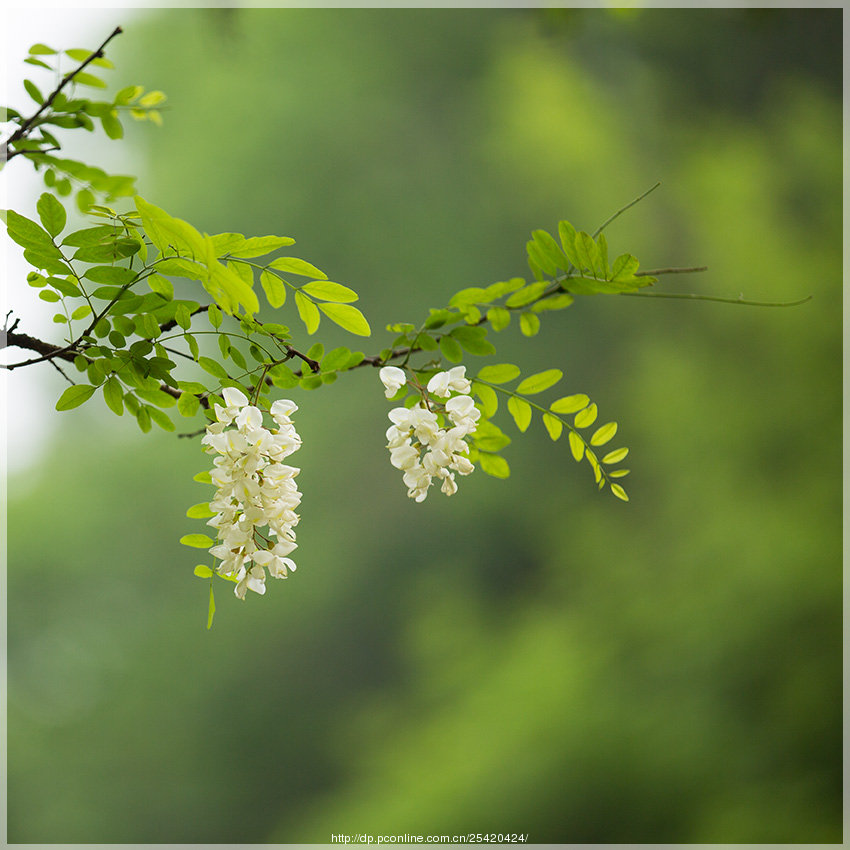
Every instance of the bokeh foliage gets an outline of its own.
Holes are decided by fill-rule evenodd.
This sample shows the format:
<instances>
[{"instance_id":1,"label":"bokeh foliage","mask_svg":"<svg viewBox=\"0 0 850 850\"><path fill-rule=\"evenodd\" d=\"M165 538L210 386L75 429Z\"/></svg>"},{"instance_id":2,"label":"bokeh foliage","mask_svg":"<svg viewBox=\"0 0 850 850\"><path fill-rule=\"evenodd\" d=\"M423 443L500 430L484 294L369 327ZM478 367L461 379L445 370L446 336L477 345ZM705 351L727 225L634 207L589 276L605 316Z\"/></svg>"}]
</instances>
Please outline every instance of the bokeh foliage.
<instances>
[{"instance_id":1,"label":"bokeh foliage","mask_svg":"<svg viewBox=\"0 0 850 850\"><path fill-rule=\"evenodd\" d=\"M127 28L113 59L126 76L169 94L163 129L128 133L144 161L139 189L207 231L289 232L334 278L355 287L375 327L419 315L464 285L482 286L524 271L527 232L565 218L588 230L659 178L664 186L607 232L612 248L639 246L643 266L706 263L707 275L662 282L665 289L779 300L814 295L803 307L781 310L618 297L587 298L548 321L532 346L518 334L501 340L500 356L534 370L555 366L617 419L631 450L630 504L597 495L563 443L552 444L539 422L509 448L510 481L474 474L455 497L409 503L383 448L387 409L376 373L365 369L299 401L303 501L298 574L270 598L220 606L214 631L206 633L203 588L176 539L185 531L184 509L199 499L191 476L206 464L198 444L136 429L96 410L64 414L45 460L9 482L9 840L15 842L326 842L336 832L528 831L533 842L833 842L841 840L841 43L839 10L456 11L220 10L153 11Z\"/></svg>"}]
</instances>

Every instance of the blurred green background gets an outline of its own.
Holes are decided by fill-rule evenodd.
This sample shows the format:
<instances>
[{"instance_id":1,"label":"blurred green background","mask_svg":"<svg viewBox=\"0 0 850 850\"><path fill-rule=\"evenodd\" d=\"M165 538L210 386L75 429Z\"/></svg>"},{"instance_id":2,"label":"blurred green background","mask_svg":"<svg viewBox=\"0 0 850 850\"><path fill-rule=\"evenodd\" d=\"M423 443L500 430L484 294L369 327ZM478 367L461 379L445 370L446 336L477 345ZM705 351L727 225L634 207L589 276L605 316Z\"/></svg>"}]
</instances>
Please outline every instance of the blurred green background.
<instances>
[{"instance_id":1,"label":"blurred green background","mask_svg":"<svg viewBox=\"0 0 850 850\"><path fill-rule=\"evenodd\" d=\"M514 475L505 483L476 472L450 500L435 491L421 506L409 501L384 449L387 405L376 373L364 368L315 393L298 391L302 503L296 577L241 605L220 585L215 628L205 631L207 585L190 574L196 559L176 539L201 527L183 513L208 492L190 477L208 464L197 443L159 432L146 436L97 405L64 414L45 457L8 481L8 841L101 843L328 842L332 833L522 832L533 842L660 843L841 842L841 533L842 159L840 10L194 10L151 10L132 19L113 51L115 86L139 82L170 95L164 128L132 127L141 194L204 230L292 234L303 256L356 289L376 331L366 353L386 345L385 323L417 320L460 288L526 274L524 243L533 227L553 230L561 217L588 231L659 179L663 187L608 229L611 250L635 252L644 267L707 264L706 275L662 279L656 288L772 301L815 296L801 308L769 309L654 299L591 297L544 319L540 337L528 342L513 327L499 335L496 361L564 370L563 392L588 392L631 450L628 505L596 491L590 472L535 423L507 449ZM352 340L322 327L326 348ZM103 34L123 20L105 9Z\"/></svg>"}]
</instances>

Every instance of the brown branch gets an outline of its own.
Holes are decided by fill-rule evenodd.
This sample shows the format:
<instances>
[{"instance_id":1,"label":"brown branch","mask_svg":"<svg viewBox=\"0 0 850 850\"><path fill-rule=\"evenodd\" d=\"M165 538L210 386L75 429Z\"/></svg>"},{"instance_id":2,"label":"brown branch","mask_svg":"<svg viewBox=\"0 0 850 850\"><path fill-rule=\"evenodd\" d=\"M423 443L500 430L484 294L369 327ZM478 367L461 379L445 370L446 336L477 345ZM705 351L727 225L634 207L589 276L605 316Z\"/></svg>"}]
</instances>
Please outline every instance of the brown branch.
<instances>
[{"instance_id":1,"label":"brown branch","mask_svg":"<svg viewBox=\"0 0 850 850\"><path fill-rule=\"evenodd\" d=\"M20 150L9 152L9 145L25 137L32 129L40 115L51 106L55 99L65 86L69 83L95 59L103 57L106 46L113 38L122 33L120 25L106 38L99 48L90 55L79 67L65 75L58 85L36 112L17 129L2 146L0 150L3 159L7 161L21 153L27 153L27 151Z\"/></svg>"},{"instance_id":2,"label":"brown branch","mask_svg":"<svg viewBox=\"0 0 850 850\"><path fill-rule=\"evenodd\" d=\"M38 339L26 334L10 331L2 335L0 342L0 348L11 346L35 352L42 356L24 361L7 365L3 363L2 367L10 371L19 367L57 358L70 362L74 361L76 353L70 346L61 347Z\"/></svg>"}]
</instances>

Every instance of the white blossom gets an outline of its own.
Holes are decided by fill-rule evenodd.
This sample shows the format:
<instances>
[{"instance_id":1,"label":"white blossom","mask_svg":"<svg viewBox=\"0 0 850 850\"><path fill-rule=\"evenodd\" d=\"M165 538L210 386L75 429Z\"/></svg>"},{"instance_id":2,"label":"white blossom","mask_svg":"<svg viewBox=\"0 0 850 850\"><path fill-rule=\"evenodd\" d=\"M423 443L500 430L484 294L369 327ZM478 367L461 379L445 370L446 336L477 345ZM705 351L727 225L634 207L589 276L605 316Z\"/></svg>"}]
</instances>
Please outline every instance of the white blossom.
<instances>
[{"instance_id":1,"label":"white blossom","mask_svg":"<svg viewBox=\"0 0 850 850\"><path fill-rule=\"evenodd\" d=\"M388 399L393 397L406 382L406 376L404 371L397 367L391 366L387 366L380 369L379 376L385 387L385 394Z\"/></svg>"},{"instance_id":2,"label":"white blossom","mask_svg":"<svg viewBox=\"0 0 850 850\"><path fill-rule=\"evenodd\" d=\"M463 394L469 394L471 387L470 381L465 376L465 366L458 366L449 370L435 374L430 380L427 387L429 393L442 397L448 397L451 391Z\"/></svg>"},{"instance_id":3,"label":"white blossom","mask_svg":"<svg viewBox=\"0 0 850 850\"><path fill-rule=\"evenodd\" d=\"M206 452L215 456L210 476L217 489L209 505L215 514L207 524L217 529L218 542L208 551L220 561L217 572L236 581L235 595L243 600L249 590L261 595L265 593L266 569L273 578L284 578L297 567L288 556L296 547L294 528L300 519L296 511L302 498L294 479L301 470L282 461L300 447L301 441L290 416L298 407L294 402L284 399L273 403L269 412L278 428L264 428L263 414L239 389L228 387L221 392L226 406L215 405L217 422L209 424L202 442ZM263 527L269 528L266 535L259 533Z\"/></svg>"},{"instance_id":4,"label":"white blossom","mask_svg":"<svg viewBox=\"0 0 850 850\"><path fill-rule=\"evenodd\" d=\"M481 414L470 397L471 383L465 376L465 367L461 366L433 375L427 386L428 394L447 399L443 408L452 427L442 428L436 413L421 401L412 407L396 407L387 414L392 424L386 433L391 464L403 472L403 481L408 490L408 496L418 502L424 501L433 480L441 481L441 489L447 496L457 492L456 474L468 475L475 469L468 456L469 447L465 438L475 431ZM404 373L394 367L385 367L381 371L381 379L387 389L386 394L388 398L395 394L398 387L391 392L393 372Z\"/></svg>"}]
</instances>

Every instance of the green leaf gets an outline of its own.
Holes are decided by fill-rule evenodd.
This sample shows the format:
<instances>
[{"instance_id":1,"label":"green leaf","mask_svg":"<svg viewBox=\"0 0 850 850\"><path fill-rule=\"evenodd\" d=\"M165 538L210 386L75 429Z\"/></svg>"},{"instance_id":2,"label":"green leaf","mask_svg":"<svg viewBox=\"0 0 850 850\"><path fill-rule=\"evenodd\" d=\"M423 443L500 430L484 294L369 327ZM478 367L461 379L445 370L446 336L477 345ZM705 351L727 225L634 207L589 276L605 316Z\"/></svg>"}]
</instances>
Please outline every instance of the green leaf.
<instances>
[{"instance_id":1,"label":"green leaf","mask_svg":"<svg viewBox=\"0 0 850 850\"><path fill-rule=\"evenodd\" d=\"M172 300L174 296L174 291L172 282L161 275L154 274L147 277L147 282L150 289L154 292L160 295L167 300Z\"/></svg>"},{"instance_id":2,"label":"green leaf","mask_svg":"<svg viewBox=\"0 0 850 850\"><path fill-rule=\"evenodd\" d=\"M347 365L351 355L351 351L347 348L343 347L338 347L329 352L321 362L321 368L323 372L329 372L341 369Z\"/></svg>"},{"instance_id":3,"label":"green leaf","mask_svg":"<svg viewBox=\"0 0 850 850\"><path fill-rule=\"evenodd\" d=\"M441 336L439 343L439 347L442 354L449 361L455 363L460 363L463 359L463 351L460 344L452 336Z\"/></svg>"},{"instance_id":4,"label":"green leaf","mask_svg":"<svg viewBox=\"0 0 850 850\"><path fill-rule=\"evenodd\" d=\"M84 85L95 88L106 88L107 86L105 82L99 78L86 72L79 72L74 77L74 82L77 84Z\"/></svg>"},{"instance_id":5,"label":"green leaf","mask_svg":"<svg viewBox=\"0 0 850 850\"><path fill-rule=\"evenodd\" d=\"M44 101L42 94L36 85L30 79L24 79L23 84L25 89L32 99L40 106Z\"/></svg>"},{"instance_id":6,"label":"green leaf","mask_svg":"<svg viewBox=\"0 0 850 850\"><path fill-rule=\"evenodd\" d=\"M184 330L188 330L191 324L191 314L185 304L177 304L175 311L175 320L180 327ZM198 359L196 355L194 359Z\"/></svg>"},{"instance_id":7,"label":"green leaf","mask_svg":"<svg viewBox=\"0 0 850 850\"><path fill-rule=\"evenodd\" d=\"M320 303L317 307L334 322L345 330L353 334L363 336L371 336L371 330L367 320L359 309L348 304L326 303Z\"/></svg>"},{"instance_id":8,"label":"green leaf","mask_svg":"<svg viewBox=\"0 0 850 850\"><path fill-rule=\"evenodd\" d=\"M177 401L177 408L179 413L183 416L189 418L194 416L198 411L200 404L198 397L193 393L183 391Z\"/></svg>"},{"instance_id":9,"label":"green leaf","mask_svg":"<svg viewBox=\"0 0 850 850\"><path fill-rule=\"evenodd\" d=\"M217 361L205 356L200 356L198 359L198 363L204 371L223 381L230 379L226 371Z\"/></svg>"},{"instance_id":10,"label":"green leaf","mask_svg":"<svg viewBox=\"0 0 850 850\"><path fill-rule=\"evenodd\" d=\"M311 264L299 258L287 257L273 259L268 267L286 272L323 280L327 280L327 275L323 272Z\"/></svg>"},{"instance_id":11,"label":"green leaf","mask_svg":"<svg viewBox=\"0 0 850 850\"><path fill-rule=\"evenodd\" d=\"M529 337L536 335L539 331L540 327L540 319L535 313L525 312L520 315L520 328L523 335Z\"/></svg>"},{"instance_id":12,"label":"green leaf","mask_svg":"<svg viewBox=\"0 0 850 850\"><path fill-rule=\"evenodd\" d=\"M584 444L579 435L572 431L569 431L569 442L571 451L574 458L577 462L581 462L584 452Z\"/></svg>"},{"instance_id":13,"label":"green leaf","mask_svg":"<svg viewBox=\"0 0 850 850\"><path fill-rule=\"evenodd\" d=\"M68 280L57 277L51 277L47 279L46 283L64 295L71 297L80 297L82 294L80 290L76 284Z\"/></svg>"},{"instance_id":14,"label":"green leaf","mask_svg":"<svg viewBox=\"0 0 850 850\"><path fill-rule=\"evenodd\" d=\"M85 271L83 276L96 283L111 285L122 286L129 284L137 278L137 273L131 269L120 266L93 266Z\"/></svg>"},{"instance_id":15,"label":"green leaf","mask_svg":"<svg viewBox=\"0 0 850 850\"><path fill-rule=\"evenodd\" d=\"M51 303L59 302L60 297L55 291L45 289L39 292L39 298L44 301Z\"/></svg>"},{"instance_id":16,"label":"green leaf","mask_svg":"<svg viewBox=\"0 0 850 850\"><path fill-rule=\"evenodd\" d=\"M88 304L84 304L79 306L72 312L71 317L72 320L78 320L85 317L91 313L91 308Z\"/></svg>"},{"instance_id":17,"label":"green leaf","mask_svg":"<svg viewBox=\"0 0 850 850\"><path fill-rule=\"evenodd\" d=\"M269 236L247 238L240 234L225 233L214 236L213 240L216 246L217 257L227 255L238 258L252 258L264 255L283 247L294 244L295 240L289 237Z\"/></svg>"},{"instance_id":18,"label":"green leaf","mask_svg":"<svg viewBox=\"0 0 850 850\"><path fill-rule=\"evenodd\" d=\"M190 518L207 518L215 516L216 512L211 509L208 502L203 503L199 503L192 506L186 511L186 516Z\"/></svg>"},{"instance_id":19,"label":"green leaf","mask_svg":"<svg viewBox=\"0 0 850 850\"><path fill-rule=\"evenodd\" d=\"M205 259L207 255L206 244L203 236L189 223L173 217L162 209L146 201L140 196L135 196L136 207L141 217L143 227L148 236L161 254L172 253L176 250L195 258Z\"/></svg>"},{"instance_id":20,"label":"green leaf","mask_svg":"<svg viewBox=\"0 0 850 850\"><path fill-rule=\"evenodd\" d=\"M44 227L51 236L56 237L65 227L67 218L65 210L62 204L50 193L43 193L40 197L37 203L37 210L40 219Z\"/></svg>"},{"instance_id":21,"label":"green leaf","mask_svg":"<svg viewBox=\"0 0 850 850\"><path fill-rule=\"evenodd\" d=\"M19 245L26 249L30 249L48 258L57 258L61 259L62 255L58 248L53 244L50 234L35 222L19 214L13 210L6 210L6 226L9 237Z\"/></svg>"},{"instance_id":22,"label":"green leaf","mask_svg":"<svg viewBox=\"0 0 850 850\"><path fill-rule=\"evenodd\" d=\"M213 586L211 582L210 587L210 595L209 602L208 615L207 630L210 630L213 623L216 608L215 606Z\"/></svg>"},{"instance_id":23,"label":"green leaf","mask_svg":"<svg viewBox=\"0 0 850 850\"><path fill-rule=\"evenodd\" d=\"M624 254L617 257L611 270L611 276L613 280L632 278L639 267L639 262L636 257L630 254Z\"/></svg>"},{"instance_id":24,"label":"green leaf","mask_svg":"<svg viewBox=\"0 0 850 850\"><path fill-rule=\"evenodd\" d=\"M549 369L530 376L524 379L516 388L516 392L525 395L535 394L543 391L551 387L563 378L562 370L556 369Z\"/></svg>"},{"instance_id":25,"label":"green leaf","mask_svg":"<svg viewBox=\"0 0 850 850\"><path fill-rule=\"evenodd\" d=\"M338 303L348 303L357 301L359 297L355 291L341 284L323 280L321 281L313 281L301 287L302 291L308 294L314 298L318 298L326 301Z\"/></svg>"},{"instance_id":26,"label":"green leaf","mask_svg":"<svg viewBox=\"0 0 850 850\"><path fill-rule=\"evenodd\" d=\"M517 378L520 374L520 368L513 364L494 364L492 365L484 366L478 373L477 377L490 383L500 384L508 382Z\"/></svg>"},{"instance_id":27,"label":"green leaf","mask_svg":"<svg viewBox=\"0 0 850 850\"><path fill-rule=\"evenodd\" d=\"M215 305L210 305L208 309L208 320L213 328L217 329L221 326L223 318L220 309Z\"/></svg>"},{"instance_id":28,"label":"green leaf","mask_svg":"<svg viewBox=\"0 0 850 850\"><path fill-rule=\"evenodd\" d=\"M484 384L474 382L472 388L475 394L479 396L482 404L482 410L485 417L490 418L498 411L498 398L496 392L490 387Z\"/></svg>"},{"instance_id":29,"label":"green leaf","mask_svg":"<svg viewBox=\"0 0 850 850\"><path fill-rule=\"evenodd\" d=\"M484 289L480 287L469 287L459 291L452 296L449 302L449 306L457 307L479 303L485 303L486 299Z\"/></svg>"},{"instance_id":30,"label":"green leaf","mask_svg":"<svg viewBox=\"0 0 850 850\"><path fill-rule=\"evenodd\" d=\"M539 298L546 289L548 284L545 282L540 281L529 284L511 295L505 302L505 307L519 307L524 306Z\"/></svg>"},{"instance_id":31,"label":"green leaf","mask_svg":"<svg viewBox=\"0 0 850 850\"><path fill-rule=\"evenodd\" d=\"M483 419L479 421L478 426L472 437L475 446L483 451L492 452L497 452L509 445L512 441L500 428L487 419Z\"/></svg>"},{"instance_id":32,"label":"green leaf","mask_svg":"<svg viewBox=\"0 0 850 850\"><path fill-rule=\"evenodd\" d=\"M492 307L487 312L487 318L491 325L494 331L498 332L506 328L510 323L511 315L509 311L502 307Z\"/></svg>"},{"instance_id":33,"label":"green leaf","mask_svg":"<svg viewBox=\"0 0 850 850\"><path fill-rule=\"evenodd\" d=\"M626 446L621 448L617 449L610 452L603 457L602 462L606 464L614 464L619 462L625 458L629 454L629 450Z\"/></svg>"},{"instance_id":34,"label":"green leaf","mask_svg":"<svg viewBox=\"0 0 850 850\"><path fill-rule=\"evenodd\" d=\"M615 422L609 422L598 429L592 436L590 441L591 445L596 446L603 445L611 440L617 432L618 424Z\"/></svg>"},{"instance_id":35,"label":"green leaf","mask_svg":"<svg viewBox=\"0 0 850 850\"><path fill-rule=\"evenodd\" d=\"M542 418L549 435L553 441L557 441L562 433L563 425L562 421L549 413L544 413Z\"/></svg>"},{"instance_id":36,"label":"green leaf","mask_svg":"<svg viewBox=\"0 0 850 850\"><path fill-rule=\"evenodd\" d=\"M95 195L89 188L84 188L79 190L76 197L77 208L84 213L88 211L95 201Z\"/></svg>"},{"instance_id":37,"label":"green leaf","mask_svg":"<svg viewBox=\"0 0 850 850\"><path fill-rule=\"evenodd\" d=\"M579 261L579 268L591 270L594 274L598 274L600 263L600 259L598 247L592 237L584 231L580 231L576 236L575 245L575 251Z\"/></svg>"},{"instance_id":38,"label":"green leaf","mask_svg":"<svg viewBox=\"0 0 850 850\"><path fill-rule=\"evenodd\" d=\"M109 138L115 140L123 138L123 127L117 116L117 112L114 110L106 114L102 115L100 119L103 130Z\"/></svg>"},{"instance_id":39,"label":"green leaf","mask_svg":"<svg viewBox=\"0 0 850 850\"><path fill-rule=\"evenodd\" d=\"M589 404L590 400L588 396L584 394L574 394L557 400L550 405L550 410L555 413L568 414L577 412L585 408Z\"/></svg>"},{"instance_id":40,"label":"green leaf","mask_svg":"<svg viewBox=\"0 0 850 850\"><path fill-rule=\"evenodd\" d=\"M567 221L561 221L559 224L559 236L564 253L572 265L579 266L579 260L575 250L576 229Z\"/></svg>"},{"instance_id":41,"label":"green leaf","mask_svg":"<svg viewBox=\"0 0 850 850\"><path fill-rule=\"evenodd\" d=\"M612 483L610 486L612 493L618 498L624 501L628 502L629 498L622 486L616 483Z\"/></svg>"},{"instance_id":42,"label":"green leaf","mask_svg":"<svg viewBox=\"0 0 850 850\"><path fill-rule=\"evenodd\" d=\"M532 411L530 405L525 400L512 396L508 400L507 407L520 431L525 432L529 426L532 416Z\"/></svg>"},{"instance_id":43,"label":"green leaf","mask_svg":"<svg viewBox=\"0 0 850 850\"><path fill-rule=\"evenodd\" d=\"M481 452L478 459L479 465L484 472L496 478L505 479L510 476L510 468L507 461L499 455Z\"/></svg>"},{"instance_id":44,"label":"green leaf","mask_svg":"<svg viewBox=\"0 0 850 850\"><path fill-rule=\"evenodd\" d=\"M494 346L486 339L487 332L485 328L479 327L472 327L463 325L453 329L450 333L450 336L457 340L461 345L465 349L473 355L483 356L494 354L496 350Z\"/></svg>"},{"instance_id":45,"label":"green leaf","mask_svg":"<svg viewBox=\"0 0 850 850\"><path fill-rule=\"evenodd\" d=\"M318 328L321 316L314 302L305 295L299 291L295 291L295 302L299 315L307 330L308 334L312 335Z\"/></svg>"},{"instance_id":46,"label":"green leaf","mask_svg":"<svg viewBox=\"0 0 850 850\"><path fill-rule=\"evenodd\" d=\"M58 51L42 43L37 43L30 46L28 53L31 55L53 55L58 53Z\"/></svg>"},{"instance_id":47,"label":"green leaf","mask_svg":"<svg viewBox=\"0 0 850 850\"><path fill-rule=\"evenodd\" d=\"M286 298L286 287L282 280L276 275L265 269L260 272L260 282L271 307L275 308L279 308L284 305Z\"/></svg>"},{"instance_id":48,"label":"green leaf","mask_svg":"<svg viewBox=\"0 0 850 850\"><path fill-rule=\"evenodd\" d=\"M633 292L654 282L652 277L641 277L630 279L622 279L615 281L607 281L584 277L569 277L562 282L562 286L570 292L580 295L607 294L615 294L623 292Z\"/></svg>"},{"instance_id":49,"label":"green leaf","mask_svg":"<svg viewBox=\"0 0 850 850\"><path fill-rule=\"evenodd\" d=\"M195 533L182 536L179 541L179 542L184 545L195 548L204 548L208 549L214 545L213 539L204 534Z\"/></svg>"},{"instance_id":50,"label":"green leaf","mask_svg":"<svg viewBox=\"0 0 850 850\"><path fill-rule=\"evenodd\" d=\"M210 484L212 483L211 474L207 469L198 473L193 476L193 480L201 483Z\"/></svg>"},{"instance_id":51,"label":"green leaf","mask_svg":"<svg viewBox=\"0 0 850 850\"><path fill-rule=\"evenodd\" d=\"M549 262L554 268L551 274L557 274L557 269L560 268L566 271L570 264L565 254L558 245L553 237L545 230L539 229L532 232L534 241L540 252Z\"/></svg>"},{"instance_id":52,"label":"green leaf","mask_svg":"<svg viewBox=\"0 0 850 850\"><path fill-rule=\"evenodd\" d=\"M610 470L608 474L610 478L619 478L627 476L631 471L628 469L618 469L614 470Z\"/></svg>"},{"instance_id":53,"label":"green leaf","mask_svg":"<svg viewBox=\"0 0 850 850\"><path fill-rule=\"evenodd\" d=\"M583 428L593 424L597 417L597 408L596 404L591 404L575 416L574 423L577 428Z\"/></svg>"},{"instance_id":54,"label":"green leaf","mask_svg":"<svg viewBox=\"0 0 850 850\"><path fill-rule=\"evenodd\" d=\"M213 570L209 566L205 565L196 565L193 571L194 575L203 578L208 578L213 576Z\"/></svg>"},{"instance_id":55,"label":"green leaf","mask_svg":"<svg viewBox=\"0 0 850 850\"><path fill-rule=\"evenodd\" d=\"M169 416L161 410L154 407L147 406L148 413L153 421L161 428L166 431L171 432L175 430L175 426Z\"/></svg>"},{"instance_id":56,"label":"green leaf","mask_svg":"<svg viewBox=\"0 0 850 850\"><path fill-rule=\"evenodd\" d=\"M538 313L547 311L563 309L574 303L573 296L565 292L561 292L534 303L530 308L531 312Z\"/></svg>"},{"instance_id":57,"label":"green leaf","mask_svg":"<svg viewBox=\"0 0 850 850\"><path fill-rule=\"evenodd\" d=\"M259 302L248 280L242 278L240 274L214 259L208 266L208 280L202 282L206 288L213 296L221 307L231 314L235 314L240 303L249 315L259 311Z\"/></svg>"},{"instance_id":58,"label":"green leaf","mask_svg":"<svg viewBox=\"0 0 850 850\"><path fill-rule=\"evenodd\" d=\"M103 385L103 391L104 399L109 408L117 415L121 416L124 412L123 395L123 391L120 383L115 376L111 376Z\"/></svg>"},{"instance_id":59,"label":"green leaf","mask_svg":"<svg viewBox=\"0 0 850 850\"><path fill-rule=\"evenodd\" d=\"M74 385L66 389L60 397L55 406L56 411L62 411L71 409L81 405L91 397L95 391L96 387L88 385Z\"/></svg>"}]
</instances>

